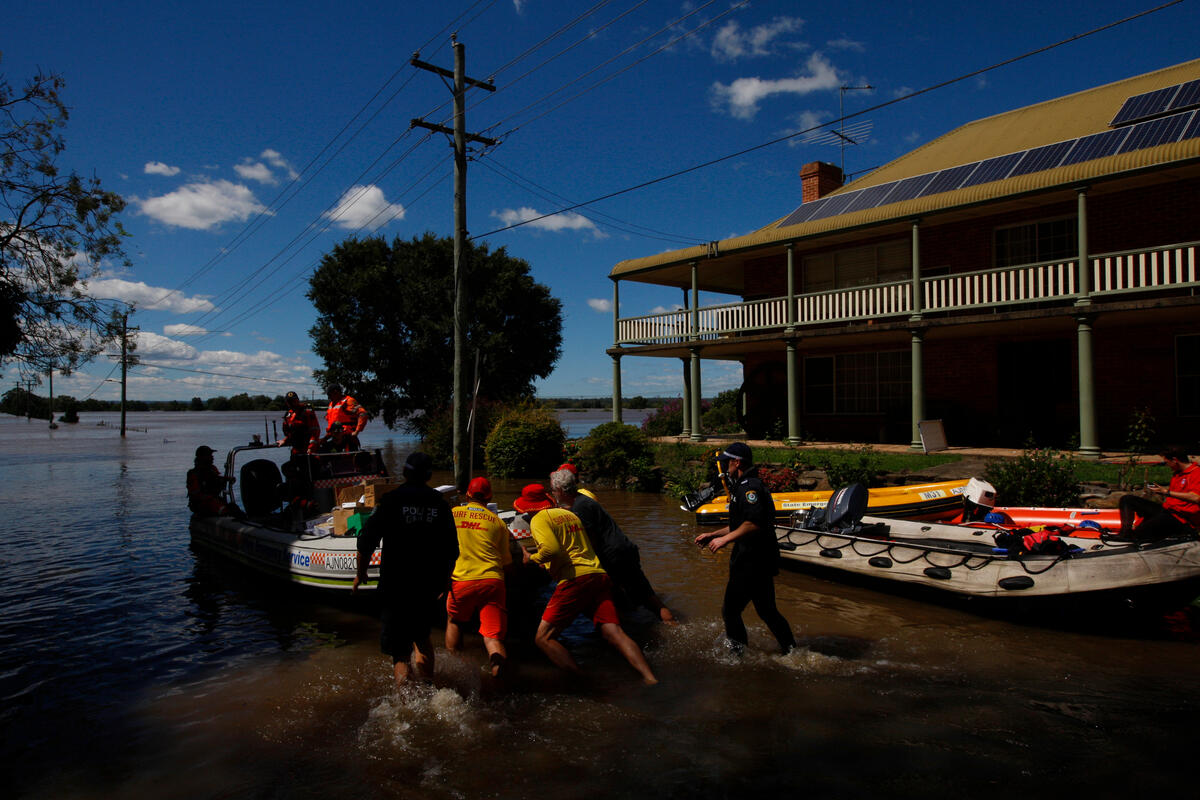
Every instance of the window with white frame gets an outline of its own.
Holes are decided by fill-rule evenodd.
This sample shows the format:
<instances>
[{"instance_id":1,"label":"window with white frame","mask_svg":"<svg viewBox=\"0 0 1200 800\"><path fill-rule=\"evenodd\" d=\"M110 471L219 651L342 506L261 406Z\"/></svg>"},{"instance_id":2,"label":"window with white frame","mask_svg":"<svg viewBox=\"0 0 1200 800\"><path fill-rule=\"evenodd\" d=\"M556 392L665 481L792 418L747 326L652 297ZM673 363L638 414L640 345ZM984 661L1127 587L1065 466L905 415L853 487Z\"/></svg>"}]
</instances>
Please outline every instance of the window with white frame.
<instances>
[{"instance_id":1,"label":"window with white frame","mask_svg":"<svg viewBox=\"0 0 1200 800\"><path fill-rule=\"evenodd\" d=\"M807 414L878 414L909 403L911 395L911 350L868 352L806 357L804 372L804 407Z\"/></svg>"},{"instance_id":2,"label":"window with white frame","mask_svg":"<svg viewBox=\"0 0 1200 800\"><path fill-rule=\"evenodd\" d=\"M996 267L1005 267L1049 261L1070 259L1078 256L1077 220L1074 216L998 228L994 232L994 257Z\"/></svg>"}]
</instances>

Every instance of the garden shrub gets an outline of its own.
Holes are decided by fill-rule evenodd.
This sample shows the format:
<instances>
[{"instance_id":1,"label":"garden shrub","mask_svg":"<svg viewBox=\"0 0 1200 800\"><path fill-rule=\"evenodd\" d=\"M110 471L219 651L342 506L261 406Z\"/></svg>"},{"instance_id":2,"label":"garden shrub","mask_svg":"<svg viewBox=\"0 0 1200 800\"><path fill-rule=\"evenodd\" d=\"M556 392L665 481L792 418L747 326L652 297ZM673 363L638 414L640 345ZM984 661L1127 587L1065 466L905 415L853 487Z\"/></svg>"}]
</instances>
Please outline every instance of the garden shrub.
<instances>
[{"instance_id":1,"label":"garden shrub","mask_svg":"<svg viewBox=\"0 0 1200 800\"><path fill-rule=\"evenodd\" d=\"M823 451L814 454L815 465L825 472L830 486L835 489L854 483L861 483L868 487L881 485L881 477L884 473L879 456L870 445L865 445L860 448L853 449L845 448Z\"/></svg>"},{"instance_id":2,"label":"garden shrub","mask_svg":"<svg viewBox=\"0 0 1200 800\"><path fill-rule=\"evenodd\" d=\"M608 422L595 427L582 442L579 449L580 469L588 474L592 481L611 481L618 487L650 491L656 491L661 487L662 479L659 471L655 466L647 434L635 427L617 422Z\"/></svg>"},{"instance_id":3,"label":"garden shrub","mask_svg":"<svg viewBox=\"0 0 1200 800\"><path fill-rule=\"evenodd\" d=\"M793 467L783 465L772 465L764 464L759 466L759 476L766 488L773 493L798 491L800 475Z\"/></svg>"},{"instance_id":4,"label":"garden shrub","mask_svg":"<svg viewBox=\"0 0 1200 800\"><path fill-rule=\"evenodd\" d=\"M1075 473L1074 458L1069 454L1050 449L1036 449L1028 444L1021 456L1011 460L1000 460L989 463L982 477L994 485L999 504L1009 506L1073 506L1078 504L1081 488Z\"/></svg>"},{"instance_id":5,"label":"garden shrub","mask_svg":"<svg viewBox=\"0 0 1200 800\"><path fill-rule=\"evenodd\" d=\"M500 416L486 440L485 459L488 473L496 477L546 475L560 464L566 436L555 413L548 409L532 407L511 408Z\"/></svg>"},{"instance_id":6,"label":"garden shrub","mask_svg":"<svg viewBox=\"0 0 1200 800\"><path fill-rule=\"evenodd\" d=\"M704 432L710 434L727 434L740 432L742 427L738 419L738 402L739 392L736 388L718 394L713 400L707 411L702 411L701 420L701 427Z\"/></svg>"},{"instance_id":7,"label":"garden shrub","mask_svg":"<svg viewBox=\"0 0 1200 800\"><path fill-rule=\"evenodd\" d=\"M701 455L696 453L696 447L682 442L675 442L665 445L659 445L654 448L655 459L661 472L664 491L674 497L681 498L688 494L699 491L705 483L709 481L711 468L707 454Z\"/></svg>"}]
</instances>

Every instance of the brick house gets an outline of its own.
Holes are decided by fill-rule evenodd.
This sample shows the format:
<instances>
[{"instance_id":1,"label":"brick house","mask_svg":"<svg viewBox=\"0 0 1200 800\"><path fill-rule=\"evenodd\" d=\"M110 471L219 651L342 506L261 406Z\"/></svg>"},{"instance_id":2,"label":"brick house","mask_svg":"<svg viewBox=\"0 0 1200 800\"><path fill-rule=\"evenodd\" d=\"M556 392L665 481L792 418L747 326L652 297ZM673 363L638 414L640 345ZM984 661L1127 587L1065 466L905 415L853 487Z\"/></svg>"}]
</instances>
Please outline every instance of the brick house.
<instances>
[{"instance_id":1,"label":"brick house","mask_svg":"<svg viewBox=\"0 0 1200 800\"><path fill-rule=\"evenodd\" d=\"M951 444L1022 446L1031 435L1039 445L1076 445L1084 456L1122 447L1135 408L1152 413L1159 437L1194 446L1200 411L1200 59L969 123L842 187L838 167L814 162L801 169L803 202L795 211L747 235L618 263L609 274L614 286L614 400L619 399L621 358L679 359L686 411L684 434L700 441L699 404L704 360L738 361L743 366L742 408L747 435L920 444L918 422L940 418ZM620 317L620 285L627 280L684 290L685 309L640 317ZM733 302L698 308L699 291L730 294Z\"/></svg>"}]
</instances>

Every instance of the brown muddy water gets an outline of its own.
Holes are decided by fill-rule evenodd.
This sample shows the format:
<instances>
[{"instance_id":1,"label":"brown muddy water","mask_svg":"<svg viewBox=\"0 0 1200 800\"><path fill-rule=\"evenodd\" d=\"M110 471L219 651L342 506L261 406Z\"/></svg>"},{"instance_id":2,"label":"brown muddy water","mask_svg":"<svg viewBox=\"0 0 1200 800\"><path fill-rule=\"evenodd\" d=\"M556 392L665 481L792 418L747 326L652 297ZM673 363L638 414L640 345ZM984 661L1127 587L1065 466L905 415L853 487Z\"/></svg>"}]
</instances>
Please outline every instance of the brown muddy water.
<instances>
[{"instance_id":1,"label":"brown muddy water","mask_svg":"<svg viewBox=\"0 0 1200 800\"><path fill-rule=\"evenodd\" d=\"M570 645L590 677L580 685L563 679L526 639L511 642L515 671L506 692L483 681L480 641L471 637L462 660L439 651L435 685L397 694L377 645L378 623L369 607L337 604L261 580L189 545L182 478L199 443L225 450L262 428L262 414L135 414L138 432L123 441L95 415L51 433L42 424L0 417L0 503L6 523L0 538L0 723L7 796L87 798L361 796L416 798L742 797L765 792L831 797L1059 796L1068 791L1129 798L1191 789L1200 693L1200 639L1192 630L1192 611L1129 613L1118 605L1003 613L788 569L777 578L777 598L804 646L785 658L773 654L773 640L748 609L752 645L743 659L730 658L721 646L720 603L728 559L695 549L693 520L663 496L600 491L600 499L640 546L647 575L684 624L669 629L639 617L629 625L662 682L651 689L581 624L571 632ZM526 481L497 484L504 505ZM412 445L398 436L386 444L394 460Z\"/></svg>"}]
</instances>

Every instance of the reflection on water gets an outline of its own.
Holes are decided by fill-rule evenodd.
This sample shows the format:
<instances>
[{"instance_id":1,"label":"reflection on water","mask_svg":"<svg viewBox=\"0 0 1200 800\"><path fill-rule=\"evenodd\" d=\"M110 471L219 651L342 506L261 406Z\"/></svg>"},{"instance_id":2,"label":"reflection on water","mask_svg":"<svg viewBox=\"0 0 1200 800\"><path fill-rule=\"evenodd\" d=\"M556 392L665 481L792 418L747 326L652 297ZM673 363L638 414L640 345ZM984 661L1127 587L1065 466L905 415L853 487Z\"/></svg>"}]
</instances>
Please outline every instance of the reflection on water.
<instances>
[{"instance_id":1,"label":"reflection on water","mask_svg":"<svg viewBox=\"0 0 1200 800\"><path fill-rule=\"evenodd\" d=\"M1109 795L1174 791L1191 786L1191 732L1197 722L1196 649L1189 611L1115 628L1116 617L1012 620L790 569L777 578L778 604L795 626L801 647L787 657L775 656L772 637L748 610L752 647L739 659L722 647L720 605L728 558L695 548L691 520L666 497L601 491L600 499L640 545L645 572L685 623L672 629L639 617L630 626L662 682L646 689L617 653L586 633L571 643L588 678L577 682L554 670L526 637L510 642L514 671L505 691L481 674L482 649L472 637L461 659L439 650L436 685L395 693L370 608L334 603L260 579L189 546L182 483L196 444L231 447L230 423L261 430L262 415L151 415L135 420L148 433L120 442L112 429L78 427L49 433L0 417L0 503L8 523L0 537L0 723L10 794L78 797L363 795L414 798L595 796L726 797L803 791L828 796L1049 796L1084 787ZM499 502L509 502L526 480L495 481ZM399 462L412 443L397 438L387 446Z\"/></svg>"}]
</instances>

